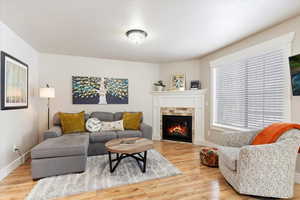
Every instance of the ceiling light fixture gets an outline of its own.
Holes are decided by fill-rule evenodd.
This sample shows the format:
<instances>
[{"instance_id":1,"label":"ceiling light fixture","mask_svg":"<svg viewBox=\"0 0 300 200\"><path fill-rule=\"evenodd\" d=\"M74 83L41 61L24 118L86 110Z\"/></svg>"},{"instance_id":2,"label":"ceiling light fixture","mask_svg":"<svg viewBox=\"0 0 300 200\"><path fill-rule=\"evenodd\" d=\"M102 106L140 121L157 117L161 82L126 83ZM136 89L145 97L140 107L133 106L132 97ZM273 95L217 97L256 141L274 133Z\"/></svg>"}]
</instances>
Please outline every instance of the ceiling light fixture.
<instances>
[{"instance_id":1,"label":"ceiling light fixture","mask_svg":"<svg viewBox=\"0 0 300 200\"><path fill-rule=\"evenodd\" d=\"M144 41L148 35L145 31L138 29L131 29L133 30L128 30L126 33L126 35L130 41L136 44L140 44L144 42Z\"/></svg>"}]
</instances>

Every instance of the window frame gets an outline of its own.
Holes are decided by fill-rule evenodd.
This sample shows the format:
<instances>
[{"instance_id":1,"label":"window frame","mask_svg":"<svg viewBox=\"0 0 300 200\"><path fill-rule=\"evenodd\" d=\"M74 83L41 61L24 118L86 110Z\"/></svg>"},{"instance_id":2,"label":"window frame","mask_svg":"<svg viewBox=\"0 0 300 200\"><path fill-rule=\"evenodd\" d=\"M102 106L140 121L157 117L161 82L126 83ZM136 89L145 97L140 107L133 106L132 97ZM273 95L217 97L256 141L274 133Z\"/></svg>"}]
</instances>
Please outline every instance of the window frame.
<instances>
[{"instance_id":1,"label":"window frame","mask_svg":"<svg viewBox=\"0 0 300 200\"><path fill-rule=\"evenodd\" d=\"M292 98L290 70L289 65L288 57L292 55L291 46L292 48L292 42L294 38L295 32L291 32L281 36L265 42L249 47L228 55L219 58L210 62L210 83L211 87L210 90L211 94L210 111L211 115L210 116L210 129L222 130L227 129L231 130L246 131L251 129L246 129L238 127L231 126L220 124L215 122L215 118L217 109L215 98L216 80L216 74L214 71L217 67L223 64L229 63L233 63L235 61L250 58L268 51L274 50L276 48L281 49L285 49L287 56L285 65L287 65L285 73L288 73L287 79L286 81L288 90L287 93L287 108L285 111L287 116L287 120L291 122L291 98Z\"/></svg>"}]
</instances>

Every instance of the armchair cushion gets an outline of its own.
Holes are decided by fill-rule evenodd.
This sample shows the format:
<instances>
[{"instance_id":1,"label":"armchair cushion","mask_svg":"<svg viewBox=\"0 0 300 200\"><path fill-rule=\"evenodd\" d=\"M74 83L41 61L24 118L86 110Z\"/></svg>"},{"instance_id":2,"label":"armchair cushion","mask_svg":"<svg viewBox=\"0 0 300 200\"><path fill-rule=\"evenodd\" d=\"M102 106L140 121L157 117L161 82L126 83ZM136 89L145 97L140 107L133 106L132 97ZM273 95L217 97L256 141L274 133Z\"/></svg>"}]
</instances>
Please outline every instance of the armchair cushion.
<instances>
[{"instance_id":1,"label":"armchair cushion","mask_svg":"<svg viewBox=\"0 0 300 200\"><path fill-rule=\"evenodd\" d=\"M237 170L237 161L239 157L240 148L230 147L220 147L218 152L219 156L219 159L223 159L222 160L225 164L230 170L235 171Z\"/></svg>"},{"instance_id":2,"label":"armchair cushion","mask_svg":"<svg viewBox=\"0 0 300 200\"><path fill-rule=\"evenodd\" d=\"M216 143L223 146L237 147L241 147L247 145L249 145L252 141L253 139L259 131L260 130L252 130L250 131L222 131L224 132L217 131L212 134L214 138L212 140Z\"/></svg>"}]
</instances>

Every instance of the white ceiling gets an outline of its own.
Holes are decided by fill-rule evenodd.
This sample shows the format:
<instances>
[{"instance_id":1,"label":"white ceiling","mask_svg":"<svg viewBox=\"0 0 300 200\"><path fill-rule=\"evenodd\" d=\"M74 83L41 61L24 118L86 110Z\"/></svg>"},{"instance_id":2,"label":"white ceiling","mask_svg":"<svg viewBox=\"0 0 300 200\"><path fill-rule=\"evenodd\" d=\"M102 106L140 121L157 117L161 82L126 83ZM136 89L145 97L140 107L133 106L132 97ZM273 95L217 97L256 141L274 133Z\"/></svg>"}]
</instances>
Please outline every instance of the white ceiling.
<instances>
[{"instance_id":1,"label":"white ceiling","mask_svg":"<svg viewBox=\"0 0 300 200\"><path fill-rule=\"evenodd\" d=\"M300 13L300 0L46 0L1 0L1 20L35 48L41 52L50 53L116 59L150 62L167 62L194 58L202 56L280 22ZM148 32L148 37L144 44L138 46L129 42L124 35L127 30L138 28Z\"/></svg>"}]
</instances>

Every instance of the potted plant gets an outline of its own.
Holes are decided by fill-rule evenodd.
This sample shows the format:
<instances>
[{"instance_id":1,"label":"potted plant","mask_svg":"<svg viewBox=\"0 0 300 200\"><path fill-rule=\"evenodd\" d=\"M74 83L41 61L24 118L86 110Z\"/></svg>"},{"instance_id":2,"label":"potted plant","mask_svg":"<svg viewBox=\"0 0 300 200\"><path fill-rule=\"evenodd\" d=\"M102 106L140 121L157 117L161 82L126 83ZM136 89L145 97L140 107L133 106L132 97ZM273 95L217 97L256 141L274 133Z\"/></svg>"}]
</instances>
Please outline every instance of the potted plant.
<instances>
[{"instance_id":1,"label":"potted plant","mask_svg":"<svg viewBox=\"0 0 300 200\"><path fill-rule=\"evenodd\" d=\"M157 81L159 82L154 83L155 89L157 91L163 91L163 90L166 86L163 82L162 80Z\"/></svg>"}]
</instances>

